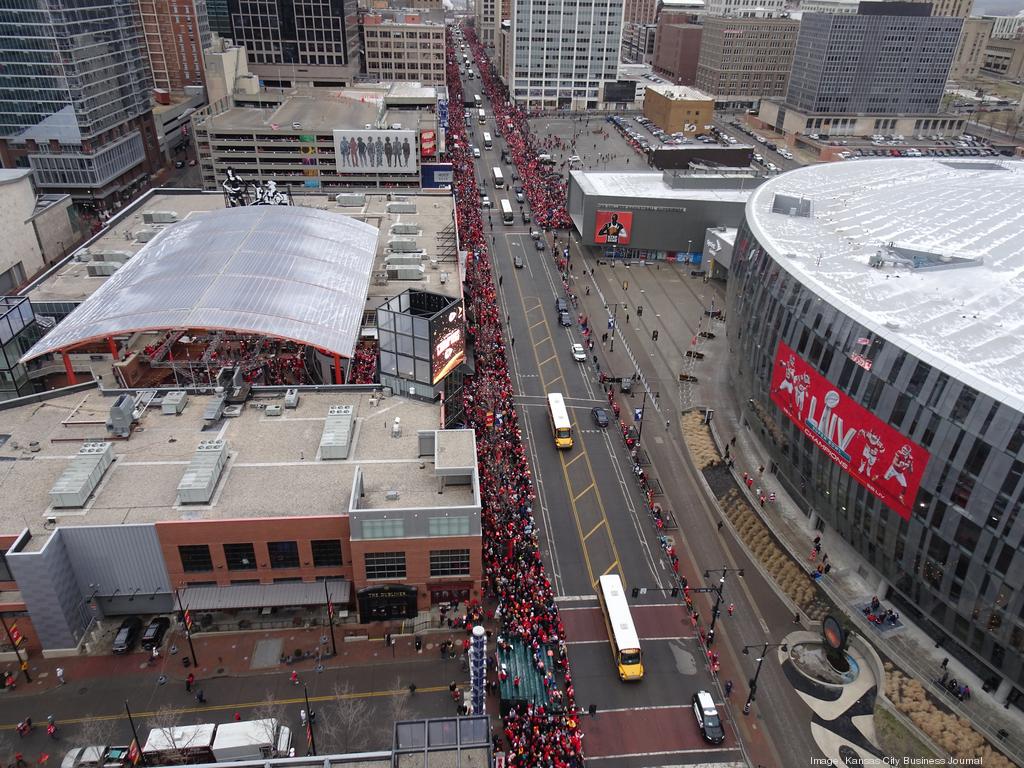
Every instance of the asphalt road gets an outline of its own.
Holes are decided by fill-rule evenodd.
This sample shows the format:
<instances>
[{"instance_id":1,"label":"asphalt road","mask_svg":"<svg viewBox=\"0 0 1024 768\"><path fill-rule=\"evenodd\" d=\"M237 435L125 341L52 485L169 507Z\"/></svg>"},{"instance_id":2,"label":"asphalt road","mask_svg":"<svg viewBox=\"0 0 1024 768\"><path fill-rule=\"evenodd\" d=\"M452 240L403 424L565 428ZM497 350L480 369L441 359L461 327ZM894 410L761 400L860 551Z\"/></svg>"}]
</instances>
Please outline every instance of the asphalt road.
<instances>
[{"instance_id":1,"label":"asphalt road","mask_svg":"<svg viewBox=\"0 0 1024 768\"><path fill-rule=\"evenodd\" d=\"M566 622L577 702L582 706L597 705L598 716L584 724L588 762L595 765L636 766L731 763L741 760L734 724L726 718L727 743L716 748L703 743L690 708L691 695L698 689L712 690L719 697L683 608L658 590L670 587L670 570L631 473L632 466L614 426L604 430L592 423L591 408L608 405L592 361L578 362L571 357L571 344L584 342L578 325L560 327L554 307L556 297L565 296L548 238L544 251L537 250L528 225L522 223L515 203L516 223L504 226L499 210L491 211L492 261L507 322L506 333L517 406L538 490L537 517L542 550ZM630 603L645 656L645 679L630 686L618 680L596 596L597 579L607 573L619 573L627 589L645 587L651 591ZM501 141L493 122L493 112L486 100L487 127L474 123L471 141L483 151L476 163L478 182L494 202L514 192L494 189L491 169L498 165L509 180L514 169L500 162ZM554 448L546 413L546 392L562 392L573 424L574 448L565 452ZM539 119L568 137L582 129L571 120ZM484 129L494 137L494 149L484 150L479 137ZM469 97L480 92L479 80L463 81ZM619 161L624 169L627 147L623 141ZM513 267L513 255L523 257L522 269Z\"/></svg>"}]
</instances>

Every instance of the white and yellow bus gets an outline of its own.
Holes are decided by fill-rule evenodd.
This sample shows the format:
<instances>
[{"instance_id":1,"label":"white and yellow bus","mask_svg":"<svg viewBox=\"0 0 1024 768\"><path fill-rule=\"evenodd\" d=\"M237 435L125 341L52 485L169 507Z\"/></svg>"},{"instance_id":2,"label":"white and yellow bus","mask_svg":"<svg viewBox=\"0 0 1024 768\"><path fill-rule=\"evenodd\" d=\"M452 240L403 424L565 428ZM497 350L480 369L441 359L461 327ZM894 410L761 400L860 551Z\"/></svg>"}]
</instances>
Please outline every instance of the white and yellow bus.
<instances>
[{"instance_id":1,"label":"white and yellow bus","mask_svg":"<svg viewBox=\"0 0 1024 768\"><path fill-rule=\"evenodd\" d=\"M483 141L485 149L492 149L493 145L492 138L488 132L483 132Z\"/></svg>"},{"instance_id":2,"label":"white and yellow bus","mask_svg":"<svg viewBox=\"0 0 1024 768\"><path fill-rule=\"evenodd\" d=\"M500 204L503 222L504 225L510 225L514 224L514 214L509 200L505 199L501 199Z\"/></svg>"},{"instance_id":3,"label":"white and yellow bus","mask_svg":"<svg viewBox=\"0 0 1024 768\"><path fill-rule=\"evenodd\" d=\"M492 167L492 176L494 185L496 189L504 189L505 185L503 174L500 167Z\"/></svg>"},{"instance_id":4,"label":"white and yellow bus","mask_svg":"<svg viewBox=\"0 0 1024 768\"><path fill-rule=\"evenodd\" d=\"M557 392L548 394L548 414L554 440L557 448L572 448L573 442L571 425L562 394Z\"/></svg>"},{"instance_id":5,"label":"white and yellow bus","mask_svg":"<svg viewBox=\"0 0 1024 768\"><path fill-rule=\"evenodd\" d=\"M615 574L600 576L599 582L600 586L599 596L619 677L624 681L640 681L644 674L640 644L626 599L620 577Z\"/></svg>"}]
</instances>

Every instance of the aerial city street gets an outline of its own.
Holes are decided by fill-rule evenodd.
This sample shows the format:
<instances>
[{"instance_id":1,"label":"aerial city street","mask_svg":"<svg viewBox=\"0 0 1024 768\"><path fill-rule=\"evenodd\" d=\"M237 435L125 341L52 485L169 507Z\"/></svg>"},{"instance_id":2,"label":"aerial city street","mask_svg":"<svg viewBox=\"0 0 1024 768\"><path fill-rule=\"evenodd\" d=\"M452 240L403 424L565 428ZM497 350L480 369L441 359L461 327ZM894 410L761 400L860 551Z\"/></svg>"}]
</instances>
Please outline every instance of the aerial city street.
<instances>
[{"instance_id":1,"label":"aerial city street","mask_svg":"<svg viewBox=\"0 0 1024 768\"><path fill-rule=\"evenodd\" d=\"M1024 352L1020 339L1024 292L1024 9L996 0L558 0L551 2L206 3L201 0L18 0L0 22L0 448L0 747L6 767L119 768L163 765L597 768L1024 765Z\"/></svg>"}]
</instances>

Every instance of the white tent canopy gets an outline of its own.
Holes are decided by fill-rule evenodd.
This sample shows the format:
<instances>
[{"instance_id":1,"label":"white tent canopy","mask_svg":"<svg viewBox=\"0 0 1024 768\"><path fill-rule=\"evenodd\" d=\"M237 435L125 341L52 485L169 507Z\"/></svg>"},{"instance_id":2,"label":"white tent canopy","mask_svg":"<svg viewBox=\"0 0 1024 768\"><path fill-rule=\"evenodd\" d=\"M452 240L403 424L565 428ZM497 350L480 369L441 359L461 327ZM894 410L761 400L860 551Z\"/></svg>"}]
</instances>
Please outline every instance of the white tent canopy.
<instances>
[{"instance_id":1,"label":"white tent canopy","mask_svg":"<svg viewBox=\"0 0 1024 768\"><path fill-rule=\"evenodd\" d=\"M146 245L74 311L28 351L21 361L105 337L147 330L199 328L230 330L289 339L350 358L358 338L379 229L344 215L296 206L251 206L198 214L168 227Z\"/></svg>"}]
</instances>

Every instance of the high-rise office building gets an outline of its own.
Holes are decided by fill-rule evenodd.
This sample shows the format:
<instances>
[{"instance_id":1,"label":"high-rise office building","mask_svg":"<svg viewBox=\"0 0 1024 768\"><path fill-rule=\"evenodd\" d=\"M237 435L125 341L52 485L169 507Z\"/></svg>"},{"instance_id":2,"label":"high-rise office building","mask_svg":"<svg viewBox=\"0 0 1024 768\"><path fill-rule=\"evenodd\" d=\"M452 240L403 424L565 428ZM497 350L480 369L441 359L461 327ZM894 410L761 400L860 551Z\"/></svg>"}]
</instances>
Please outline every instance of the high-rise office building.
<instances>
[{"instance_id":1,"label":"high-rise office building","mask_svg":"<svg viewBox=\"0 0 1024 768\"><path fill-rule=\"evenodd\" d=\"M938 111L961 31L962 18L930 16L928 4L904 2L862 2L857 15L804 13L801 23L786 100L787 107L803 112L882 114L932 114Z\"/></svg>"},{"instance_id":2,"label":"high-rise office building","mask_svg":"<svg viewBox=\"0 0 1024 768\"><path fill-rule=\"evenodd\" d=\"M696 73L696 87L714 96L717 102L729 104L738 108L754 106L760 98L777 97L785 94L801 22L790 18L705 16Z\"/></svg>"},{"instance_id":3,"label":"high-rise office building","mask_svg":"<svg viewBox=\"0 0 1024 768\"><path fill-rule=\"evenodd\" d=\"M704 11L705 16L728 16L733 17L756 16L762 16L780 13L785 10L785 0L705 0Z\"/></svg>"},{"instance_id":4,"label":"high-rise office building","mask_svg":"<svg viewBox=\"0 0 1024 768\"><path fill-rule=\"evenodd\" d=\"M356 58L359 46L357 0L228 0L232 32L229 37L246 48L251 65L345 66Z\"/></svg>"},{"instance_id":5,"label":"high-rise office building","mask_svg":"<svg viewBox=\"0 0 1024 768\"><path fill-rule=\"evenodd\" d=\"M415 81L429 85L443 85L445 81L445 30L442 11L436 11L437 19L428 18L432 11L416 12L383 10L375 13L365 13L362 19L364 56L367 74L383 81L402 80Z\"/></svg>"},{"instance_id":6,"label":"high-rise office building","mask_svg":"<svg viewBox=\"0 0 1024 768\"><path fill-rule=\"evenodd\" d=\"M114 208L113 199L141 182L159 166L159 151L150 102L153 87L140 14L135 0L9 0L0 19L0 158L4 167L31 167L37 187L44 192L67 192L80 199L93 199L100 208Z\"/></svg>"},{"instance_id":7,"label":"high-rise office building","mask_svg":"<svg viewBox=\"0 0 1024 768\"><path fill-rule=\"evenodd\" d=\"M979 18L969 18L964 20L960 40L949 75L949 80L959 83L968 84L974 81L979 77L981 68L984 62L986 49L991 39L994 23L991 19Z\"/></svg>"},{"instance_id":8,"label":"high-rise office building","mask_svg":"<svg viewBox=\"0 0 1024 768\"><path fill-rule=\"evenodd\" d=\"M515 0L513 8L512 31L514 38L510 88L514 101L525 106L582 109L596 109L605 83L616 80L622 31L623 0Z\"/></svg>"},{"instance_id":9,"label":"high-rise office building","mask_svg":"<svg viewBox=\"0 0 1024 768\"><path fill-rule=\"evenodd\" d=\"M627 24L653 24L657 20L661 4L659 0L624 0L624 14L623 21Z\"/></svg>"},{"instance_id":10,"label":"high-rise office building","mask_svg":"<svg viewBox=\"0 0 1024 768\"><path fill-rule=\"evenodd\" d=\"M501 0L475 0L474 11L475 23L478 39L487 48L494 47L495 41L496 19L500 10Z\"/></svg>"},{"instance_id":11,"label":"high-rise office building","mask_svg":"<svg viewBox=\"0 0 1024 768\"><path fill-rule=\"evenodd\" d=\"M653 66L656 73L669 79L677 85L694 85L696 81L696 74L701 46L702 26L696 23L696 17L687 12L677 12L666 9L659 16L656 30Z\"/></svg>"},{"instance_id":12,"label":"high-rise office building","mask_svg":"<svg viewBox=\"0 0 1024 768\"><path fill-rule=\"evenodd\" d=\"M207 13L209 26L211 31L226 39L232 39L233 35L232 31L230 11L228 7L228 0L206 0Z\"/></svg>"},{"instance_id":13,"label":"high-rise office building","mask_svg":"<svg viewBox=\"0 0 1024 768\"><path fill-rule=\"evenodd\" d=\"M142 20L148 54L155 87L172 92L181 92L186 85L204 85L203 51L211 46L212 41L206 8L206 0L137 0Z\"/></svg>"}]
</instances>

